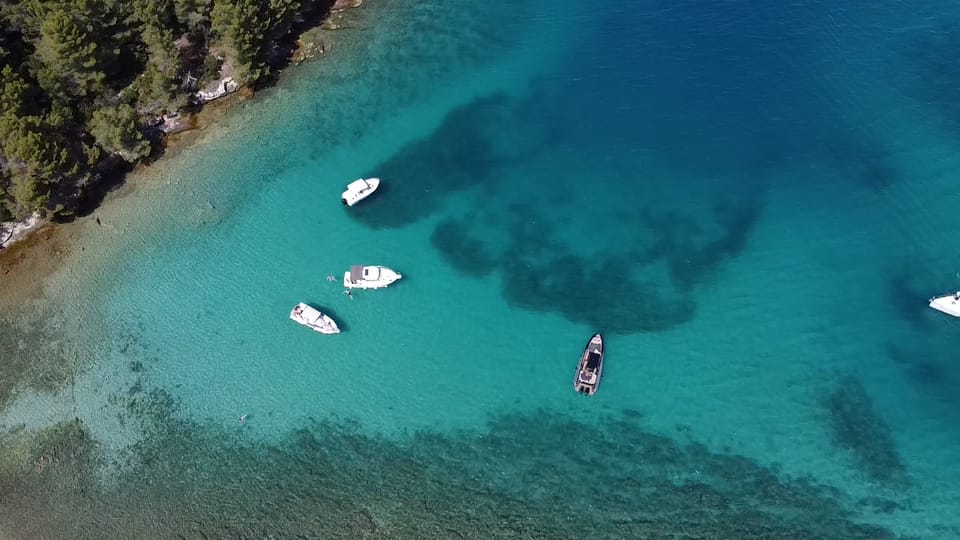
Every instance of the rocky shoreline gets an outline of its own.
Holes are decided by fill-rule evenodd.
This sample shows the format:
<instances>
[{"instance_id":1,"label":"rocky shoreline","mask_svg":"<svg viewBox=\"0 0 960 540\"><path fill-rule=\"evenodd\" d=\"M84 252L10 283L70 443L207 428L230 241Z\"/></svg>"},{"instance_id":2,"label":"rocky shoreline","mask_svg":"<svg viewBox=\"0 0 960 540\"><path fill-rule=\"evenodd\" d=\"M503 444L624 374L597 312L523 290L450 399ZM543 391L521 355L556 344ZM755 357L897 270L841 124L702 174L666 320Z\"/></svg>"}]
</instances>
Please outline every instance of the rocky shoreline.
<instances>
[{"instance_id":1,"label":"rocky shoreline","mask_svg":"<svg viewBox=\"0 0 960 540\"><path fill-rule=\"evenodd\" d=\"M5 248L22 239L41 226L44 223L38 213L34 213L27 218L21 221L13 221L0 223L0 250Z\"/></svg>"},{"instance_id":2,"label":"rocky shoreline","mask_svg":"<svg viewBox=\"0 0 960 540\"><path fill-rule=\"evenodd\" d=\"M195 105L159 116L148 123L148 128L158 131L164 153L194 140L188 136L185 140L180 134L207 128L215 122L214 117L221 116L224 109L238 102L232 98L249 99L255 96L255 88L253 84L243 85L237 82L230 73L222 72L220 79L194 93ZM326 54L330 47L324 33L349 27L341 23L348 10L361 7L364 0L335 0L327 17L316 26L301 32L288 60L291 65L298 65ZM51 219L42 217L39 213L34 213L21 221L0 222L0 263L6 263L7 272L11 271L9 261L5 261L10 247L51 223ZM210 107L218 109L211 115ZM279 77L271 83L278 84ZM147 166L157 166L153 163Z\"/></svg>"}]
</instances>

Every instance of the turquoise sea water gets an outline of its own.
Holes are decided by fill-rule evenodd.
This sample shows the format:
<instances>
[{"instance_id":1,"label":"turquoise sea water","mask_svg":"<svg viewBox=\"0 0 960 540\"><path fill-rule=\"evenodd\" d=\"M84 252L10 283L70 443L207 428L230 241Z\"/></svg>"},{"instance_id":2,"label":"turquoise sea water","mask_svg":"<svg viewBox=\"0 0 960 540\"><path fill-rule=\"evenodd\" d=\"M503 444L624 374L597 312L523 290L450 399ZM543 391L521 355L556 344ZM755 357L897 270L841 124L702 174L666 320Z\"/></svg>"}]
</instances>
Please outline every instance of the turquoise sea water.
<instances>
[{"instance_id":1,"label":"turquoise sea water","mask_svg":"<svg viewBox=\"0 0 960 540\"><path fill-rule=\"evenodd\" d=\"M78 375L57 395L22 389L0 417L8 454L54 455L54 463L16 474L0 464L6 488L0 518L11 536L95 537L662 538L960 538L960 470L957 465L960 366L950 346L958 322L926 308L926 297L960 287L960 259L951 251L960 119L959 9L952 3L726 2L488 2L428 1L369 2L349 15L351 29L334 34L329 57L289 71L282 83L240 106L207 140L146 171L99 211L103 226L86 225L83 248L6 331L22 346L27 324L43 325L67 344L42 350L76 362ZM589 400L572 392L572 375L582 347L594 331L605 332L608 349L602 388ZM405 274L393 288L345 295L326 275L340 276L352 264L385 264ZM291 323L286 314L300 300L331 313L344 333L325 337ZM76 417L61 443L31 454L14 443L17 435ZM349 210L339 204L342 187L355 177L376 175L385 183L372 199Z\"/></svg>"}]
</instances>

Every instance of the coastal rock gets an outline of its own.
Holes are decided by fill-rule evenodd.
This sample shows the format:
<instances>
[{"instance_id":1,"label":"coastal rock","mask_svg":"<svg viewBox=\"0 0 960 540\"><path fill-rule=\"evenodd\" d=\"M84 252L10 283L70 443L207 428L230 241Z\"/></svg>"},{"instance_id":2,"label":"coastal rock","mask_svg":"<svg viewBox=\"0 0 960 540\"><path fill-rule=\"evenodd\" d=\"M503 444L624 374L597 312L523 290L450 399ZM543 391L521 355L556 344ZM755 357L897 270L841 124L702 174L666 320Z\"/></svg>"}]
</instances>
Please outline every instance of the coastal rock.
<instances>
[{"instance_id":1,"label":"coastal rock","mask_svg":"<svg viewBox=\"0 0 960 540\"><path fill-rule=\"evenodd\" d=\"M199 91L194 94L196 101L201 104L212 101L234 92L240 88L240 84L231 77L228 76L220 80L213 86Z\"/></svg>"},{"instance_id":2,"label":"coastal rock","mask_svg":"<svg viewBox=\"0 0 960 540\"><path fill-rule=\"evenodd\" d=\"M337 0L331 8L332 11L338 11L346 9L361 7L363 0Z\"/></svg>"},{"instance_id":3,"label":"coastal rock","mask_svg":"<svg viewBox=\"0 0 960 540\"><path fill-rule=\"evenodd\" d=\"M22 221L6 222L0 223L0 251L21 239L40 226L43 222L39 213L35 213Z\"/></svg>"},{"instance_id":4,"label":"coastal rock","mask_svg":"<svg viewBox=\"0 0 960 540\"><path fill-rule=\"evenodd\" d=\"M195 119L193 115L189 114L181 114L179 111L172 114L162 115L162 121L158 127L159 130L168 135L177 133L191 129L195 127Z\"/></svg>"},{"instance_id":5,"label":"coastal rock","mask_svg":"<svg viewBox=\"0 0 960 540\"><path fill-rule=\"evenodd\" d=\"M297 43L297 47L292 54L290 61L294 64L300 64L306 61L326 52L326 45L322 43L318 43L312 40L301 37Z\"/></svg>"}]
</instances>

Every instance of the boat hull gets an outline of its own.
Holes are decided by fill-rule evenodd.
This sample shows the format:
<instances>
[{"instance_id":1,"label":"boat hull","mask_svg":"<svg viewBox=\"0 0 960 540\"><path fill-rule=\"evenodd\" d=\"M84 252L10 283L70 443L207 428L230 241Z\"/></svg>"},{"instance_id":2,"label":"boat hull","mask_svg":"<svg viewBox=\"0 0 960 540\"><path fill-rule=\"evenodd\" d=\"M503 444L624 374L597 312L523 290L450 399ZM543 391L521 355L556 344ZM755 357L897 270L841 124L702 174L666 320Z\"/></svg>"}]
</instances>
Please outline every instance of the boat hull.
<instances>
[{"instance_id":1,"label":"boat hull","mask_svg":"<svg viewBox=\"0 0 960 540\"><path fill-rule=\"evenodd\" d=\"M602 377L604 354L604 344L603 339L600 333L595 333L588 342L582 355L576 371L573 383L574 389L579 393L585 395L594 395L598 388Z\"/></svg>"},{"instance_id":2,"label":"boat hull","mask_svg":"<svg viewBox=\"0 0 960 540\"><path fill-rule=\"evenodd\" d=\"M346 289L378 289L387 287L392 284L401 279L402 275L389 268L381 266L353 266L350 271L344 272L343 284Z\"/></svg>"},{"instance_id":3,"label":"boat hull","mask_svg":"<svg viewBox=\"0 0 960 540\"><path fill-rule=\"evenodd\" d=\"M954 317L960 317L960 292L957 293L935 297L929 300L929 307L936 310Z\"/></svg>"},{"instance_id":4,"label":"boat hull","mask_svg":"<svg viewBox=\"0 0 960 540\"><path fill-rule=\"evenodd\" d=\"M340 331L335 321L329 316L304 303L299 303L290 311L290 319L301 325L323 334L338 334Z\"/></svg>"},{"instance_id":5,"label":"boat hull","mask_svg":"<svg viewBox=\"0 0 960 540\"><path fill-rule=\"evenodd\" d=\"M351 207L370 196L378 189L380 182L380 178L369 178L365 179L361 178L350 183L342 194L341 201L346 207Z\"/></svg>"}]
</instances>

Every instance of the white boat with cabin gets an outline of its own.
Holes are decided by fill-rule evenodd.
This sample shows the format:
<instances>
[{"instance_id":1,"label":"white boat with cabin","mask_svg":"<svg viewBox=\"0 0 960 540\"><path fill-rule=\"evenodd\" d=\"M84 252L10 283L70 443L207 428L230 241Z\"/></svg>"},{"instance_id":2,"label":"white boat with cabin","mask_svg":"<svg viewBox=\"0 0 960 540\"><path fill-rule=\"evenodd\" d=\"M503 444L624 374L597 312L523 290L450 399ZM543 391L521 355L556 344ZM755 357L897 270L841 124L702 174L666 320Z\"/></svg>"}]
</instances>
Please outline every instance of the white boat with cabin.
<instances>
[{"instance_id":1,"label":"white boat with cabin","mask_svg":"<svg viewBox=\"0 0 960 540\"><path fill-rule=\"evenodd\" d=\"M934 297L929 300L929 307L955 317L960 317L960 291L945 295Z\"/></svg>"},{"instance_id":2,"label":"white boat with cabin","mask_svg":"<svg viewBox=\"0 0 960 540\"><path fill-rule=\"evenodd\" d=\"M291 319L300 324L323 334L338 334L340 331L335 321L329 316L302 302L296 305L292 310L290 314Z\"/></svg>"},{"instance_id":3,"label":"white boat with cabin","mask_svg":"<svg viewBox=\"0 0 960 540\"><path fill-rule=\"evenodd\" d=\"M601 381L603 367L604 353L604 346L603 339L600 333L595 333L588 342L583 352L575 374L574 383L574 388L579 394L591 396L595 394Z\"/></svg>"},{"instance_id":4,"label":"white boat with cabin","mask_svg":"<svg viewBox=\"0 0 960 540\"><path fill-rule=\"evenodd\" d=\"M382 266L371 266L353 265L344 275L343 284L345 288L372 289L385 288L403 277L402 275L392 269Z\"/></svg>"},{"instance_id":5,"label":"white boat with cabin","mask_svg":"<svg viewBox=\"0 0 960 540\"><path fill-rule=\"evenodd\" d=\"M348 207L352 206L371 195L380 185L380 178L360 178L348 184L345 191L342 194L342 203Z\"/></svg>"}]
</instances>

